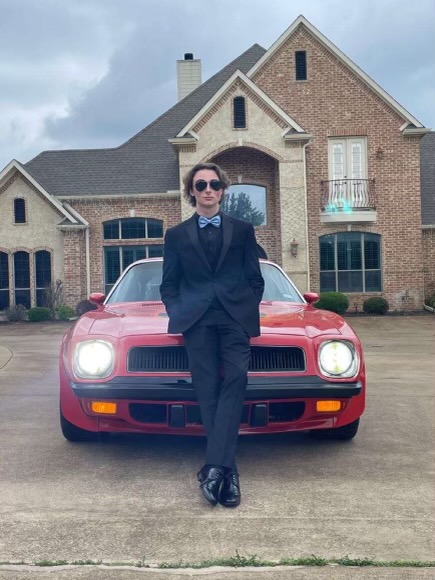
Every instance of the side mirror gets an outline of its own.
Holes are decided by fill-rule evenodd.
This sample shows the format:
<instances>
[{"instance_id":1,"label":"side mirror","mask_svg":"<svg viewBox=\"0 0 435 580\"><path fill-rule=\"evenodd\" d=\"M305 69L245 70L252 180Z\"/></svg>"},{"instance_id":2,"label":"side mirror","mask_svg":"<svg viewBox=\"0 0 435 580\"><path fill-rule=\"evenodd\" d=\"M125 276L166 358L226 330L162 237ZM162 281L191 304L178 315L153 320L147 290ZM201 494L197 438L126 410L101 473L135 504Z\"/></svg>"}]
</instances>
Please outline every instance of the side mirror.
<instances>
[{"instance_id":1,"label":"side mirror","mask_svg":"<svg viewBox=\"0 0 435 580\"><path fill-rule=\"evenodd\" d=\"M320 298L319 294L312 292L308 292L310 293L305 293L303 296L306 301L307 301L309 305L312 305L320 299Z\"/></svg>"},{"instance_id":2,"label":"side mirror","mask_svg":"<svg viewBox=\"0 0 435 580\"><path fill-rule=\"evenodd\" d=\"M105 294L99 292L95 292L90 294L89 299L92 303L97 304L98 306L102 305L106 297Z\"/></svg>"}]
</instances>

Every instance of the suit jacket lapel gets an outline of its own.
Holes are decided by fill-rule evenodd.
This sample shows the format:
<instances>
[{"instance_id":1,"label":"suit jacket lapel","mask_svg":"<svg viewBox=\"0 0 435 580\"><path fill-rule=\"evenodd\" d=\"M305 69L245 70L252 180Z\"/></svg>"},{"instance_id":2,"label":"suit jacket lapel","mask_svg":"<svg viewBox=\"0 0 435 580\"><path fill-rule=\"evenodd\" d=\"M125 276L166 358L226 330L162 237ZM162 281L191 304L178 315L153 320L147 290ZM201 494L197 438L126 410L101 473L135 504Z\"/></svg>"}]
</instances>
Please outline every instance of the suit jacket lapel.
<instances>
[{"instance_id":1,"label":"suit jacket lapel","mask_svg":"<svg viewBox=\"0 0 435 580\"><path fill-rule=\"evenodd\" d=\"M193 246L200 256L209 270L211 269L209 262L200 242L197 229L197 224L196 217L194 214L186 223L186 227L187 233Z\"/></svg>"},{"instance_id":2,"label":"suit jacket lapel","mask_svg":"<svg viewBox=\"0 0 435 580\"><path fill-rule=\"evenodd\" d=\"M217 272L221 266L230 246L232 240L233 228L233 223L231 219L227 216L225 214L221 214L222 218L221 226L223 230L223 243L221 252L216 268Z\"/></svg>"}]
</instances>

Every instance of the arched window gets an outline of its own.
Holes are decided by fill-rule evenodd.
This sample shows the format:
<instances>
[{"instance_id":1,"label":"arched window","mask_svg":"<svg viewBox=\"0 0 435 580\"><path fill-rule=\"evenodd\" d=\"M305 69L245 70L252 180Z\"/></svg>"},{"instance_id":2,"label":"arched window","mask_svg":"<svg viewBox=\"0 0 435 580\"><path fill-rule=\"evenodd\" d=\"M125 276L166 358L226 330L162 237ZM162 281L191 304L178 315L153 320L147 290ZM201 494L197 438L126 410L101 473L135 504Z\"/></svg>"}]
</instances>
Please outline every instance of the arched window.
<instances>
[{"instance_id":1,"label":"arched window","mask_svg":"<svg viewBox=\"0 0 435 580\"><path fill-rule=\"evenodd\" d=\"M236 184L229 187L224 201L221 206L223 212L234 217L252 223L254 226L267 225L266 195L266 188L262 186L247 184Z\"/></svg>"},{"instance_id":2,"label":"arched window","mask_svg":"<svg viewBox=\"0 0 435 580\"><path fill-rule=\"evenodd\" d=\"M49 251L42 250L35 253L35 269L36 291L36 306L46 306L46 297L44 291L46 287L51 285L52 278L51 275L51 255Z\"/></svg>"},{"instance_id":3,"label":"arched window","mask_svg":"<svg viewBox=\"0 0 435 580\"><path fill-rule=\"evenodd\" d=\"M18 198L14 199L14 219L15 223L26 223L26 212L25 199L21 198Z\"/></svg>"},{"instance_id":4,"label":"arched window","mask_svg":"<svg viewBox=\"0 0 435 580\"><path fill-rule=\"evenodd\" d=\"M22 304L27 308L30 308L31 304L30 291L30 279L29 256L28 252L22 251L14 253L14 271L15 293L15 305Z\"/></svg>"},{"instance_id":5,"label":"arched window","mask_svg":"<svg viewBox=\"0 0 435 580\"><path fill-rule=\"evenodd\" d=\"M146 218L126 218L108 221L104 223L104 240L140 239L163 238L163 221L161 220Z\"/></svg>"},{"instance_id":6,"label":"arched window","mask_svg":"<svg viewBox=\"0 0 435 580\"><path fill-rule=\"evenodd\" d=\"M234 98L233 103L233 124L234 128L246 128L246 106L245 97L239 96Z\"/></svg>"},{"instance_id":7,"label":"arched window","mask_svg":"<svg viewBox=\"0 0 435 580\"><path fill-rule=\"evenodd\" d=\"M9 274L8 255L4 252L0 252L0 310L3 310L9 307Z\"/></svg>"},{"instance_id":8,"label":"arched window","mask_svg":"<svg viewBox=\"0 0 435 580\"><path fill-rule=\"evenodd\" d=\"M359 292L371 292L382 291L381 246L381 236L377 234L356 232L344 232L335 234L329 234L320 237L320 291Z\"/></svg>"}]
</instances>

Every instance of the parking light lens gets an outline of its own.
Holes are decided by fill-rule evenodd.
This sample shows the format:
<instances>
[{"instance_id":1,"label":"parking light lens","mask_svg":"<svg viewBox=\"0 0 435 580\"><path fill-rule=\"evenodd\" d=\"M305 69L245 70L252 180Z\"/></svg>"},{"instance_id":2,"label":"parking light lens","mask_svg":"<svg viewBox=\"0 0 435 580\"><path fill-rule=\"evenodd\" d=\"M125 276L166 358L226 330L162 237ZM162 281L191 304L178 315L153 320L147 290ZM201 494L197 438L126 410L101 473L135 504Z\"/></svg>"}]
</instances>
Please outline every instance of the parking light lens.
<instances>
[{"instance_id":1,"label":"parking light lens","mask_svg":"<svg viewBox=\"0 0 435 580\"><path fill-rule=\"evenodd\" d=\"M317 412L337 412L341 410L342 405L341 401L336 401L332 400L330 401L324 400L322 401L317 401L316 406Z\"/></svg>"},{"instance_id":2,"label":"parking light lens","mask_svg":"<svg viewBox=\"0 0 435 580\"><path fill-rule=\"evenodd\" d=\"M114 367L114 353L112 345L105 341L97 340L83 342L77 345L74 360L74 370L77 376L81 378L105 378L111 373Z\"/></svg>"},{"instance_id":3,"label":"parking light lens","mask_svg":"<svg viewBox=\"0 0 435 580\"><path fill-rule=\"evenodd\" d=\"M91 404L91 408L94 413L104 414L108 414L111 415L116 414L117 410L117 404L112 402L98 401L93 401Z\"/></svg>"}]
</instances>

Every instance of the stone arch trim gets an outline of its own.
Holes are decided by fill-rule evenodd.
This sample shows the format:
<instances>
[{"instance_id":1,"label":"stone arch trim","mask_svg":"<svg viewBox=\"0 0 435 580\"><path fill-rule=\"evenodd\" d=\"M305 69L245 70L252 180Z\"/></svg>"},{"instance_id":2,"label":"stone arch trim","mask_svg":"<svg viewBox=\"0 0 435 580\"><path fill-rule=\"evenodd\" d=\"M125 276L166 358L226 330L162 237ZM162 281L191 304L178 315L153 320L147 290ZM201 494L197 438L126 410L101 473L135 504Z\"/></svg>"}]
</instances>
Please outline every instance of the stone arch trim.
<instances>
[{"instance_id":1,"label":"stone arch trim","mask_svg":"<svg viewBox=\"0 0 435 580\"><path fill-rule=\"evenodd\" d=\"M214 150L210 152L199 161L199 163L204 163L213 158L225 152L235 148L244 148L246 149L251 148L261 152L274 159L279 162L283 162L287 161L281 156L274 151L260 144L251 142L244 142L241 147L238 142L232 142L221 146Z\"/></svg>"}]
</instances>

